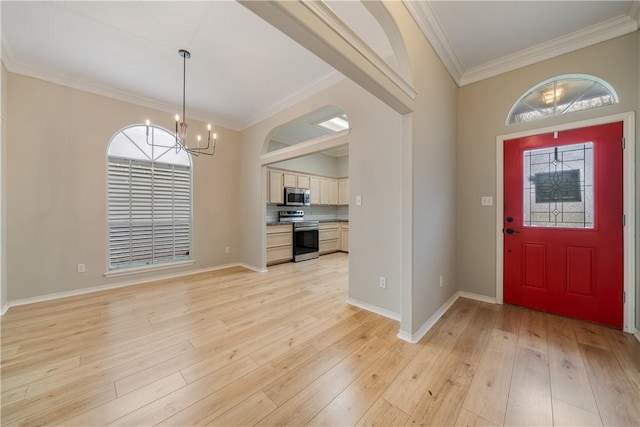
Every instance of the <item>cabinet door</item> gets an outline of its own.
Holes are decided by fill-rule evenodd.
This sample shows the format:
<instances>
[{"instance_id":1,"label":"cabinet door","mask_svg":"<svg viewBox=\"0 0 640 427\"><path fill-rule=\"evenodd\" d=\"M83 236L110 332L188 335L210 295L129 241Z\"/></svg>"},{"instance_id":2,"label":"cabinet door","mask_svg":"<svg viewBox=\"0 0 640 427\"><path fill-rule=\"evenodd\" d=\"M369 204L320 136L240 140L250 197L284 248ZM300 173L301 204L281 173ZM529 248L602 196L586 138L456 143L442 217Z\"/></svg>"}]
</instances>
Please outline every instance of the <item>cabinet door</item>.
<instances>
[{"instance_id":1,"label":"cabinet door","mask_svg":"<svg viewBox=\"0 0 640 427\"><path fill-rule=\"evenodd\" d=\"M329 204L332 205L338 205L338 180L336 179L330 179L329 181L330 185L329 196Z\"/></svg>"},{"instance_id":2,"label":"cabinet door","mask_svg":"<svg viewBox=\"0 0 640 427\"><path fill-rule=\"evenodd\" d=\"M320 199L320 191L321 187L320 182L320 178L315 176L311 176L310 179L310 201L311 205L315 205L320 204L321 200Z\"/></svg>"},{"instance_id":3,"label":"cabinet door","mask_svg":"<svg viewBox=\"0 0 640 427\"><path fill-rule=\"evenodd\" d=\"M311 176L307 175L298 174L297 177L297 187L300 188L306 189L310 189L310 177Z\"/></svg>"},{"instance_id":4,"label":"cabinet door","mask_svg":"<svg viewBox=\"0 0 640 427\"><path fill-rule=\"evenodd\" d=\"M297 174L288 172L284 172L283 175L283 183L284 187L297 187Z\"/></svg>"},{"instance_id":5,"label":"cabinet door","mask_svg":"<svg viewBox=\"0 0 640 427\"><path fill-rule=\"evenodd\" d=\"M338 199L338 204L341 205L349 205L349 180L350 179L347 178L339 180Z\"/></svg>"},{"instance_id":6,"label":"cabinet door","mask_svg":"<svg viewBox=\"0 0 640 427\"><path fill-rule=\"evenodd\" d=\"M320 204L326 205L330 204L330 180L327 178L320 178Z\"/></svg>"},{"instance_id":7,"label":"cabinet door","mask_svg":"<svg viewBox=\"0 0 640 427\"><path fill-rule=\"evenodd\" d=\"M267 202L277 204L282 204L284 196L283 191L283 174L281 171L269 170L268 179L268 197Z\"/></svg>"},{"instance_id":8,"label":"cabinet door","mask_svg":"<svg viewBox=\"0 0 640 427\"><path fill-rule=\"evenodd\" d=\"M345 252L349 252L349 231L348 227L346 228L341 228L341 240L340 238L341 246L341 251Z\"/></svg>"}]
</instances>

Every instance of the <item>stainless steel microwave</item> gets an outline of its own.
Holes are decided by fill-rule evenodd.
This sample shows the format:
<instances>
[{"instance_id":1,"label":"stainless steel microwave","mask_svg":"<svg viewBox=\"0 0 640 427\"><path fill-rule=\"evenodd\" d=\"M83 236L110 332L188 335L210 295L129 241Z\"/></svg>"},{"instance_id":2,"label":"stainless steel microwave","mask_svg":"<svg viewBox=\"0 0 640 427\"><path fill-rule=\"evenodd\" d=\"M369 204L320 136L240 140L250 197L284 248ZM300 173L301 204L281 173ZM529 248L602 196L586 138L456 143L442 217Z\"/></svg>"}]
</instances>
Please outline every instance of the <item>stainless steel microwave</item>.
<instances>
[{"instance_id":1,"label":"stainless steel microwave","mask_svg":"<svg viewBox=\"0 0 640 427\"><path fill-rule=\"evenodd\" d=\"M306 189L297 188L289 187L284 188L284 204L287 206L310 206L310 190Z\"/></svg>"}]
</instances>

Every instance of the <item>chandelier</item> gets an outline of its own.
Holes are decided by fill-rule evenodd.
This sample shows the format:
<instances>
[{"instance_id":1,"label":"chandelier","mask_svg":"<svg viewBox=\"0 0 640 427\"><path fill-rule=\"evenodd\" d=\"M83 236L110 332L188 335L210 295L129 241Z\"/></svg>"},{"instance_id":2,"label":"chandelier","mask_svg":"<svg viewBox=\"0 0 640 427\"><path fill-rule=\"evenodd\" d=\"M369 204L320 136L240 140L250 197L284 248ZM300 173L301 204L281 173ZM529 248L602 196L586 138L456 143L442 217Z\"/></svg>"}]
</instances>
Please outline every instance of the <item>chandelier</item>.
<instances>
[{"instance_id":1,"label":"chandelier","mask_svg":"<svg viewBox=\"0 0 640 427\"><path fill-rule=\"evenodd\" d=\"M206 145L203 145L201 135L197 135L195 145L187 146L188 126L185 113L186 107L185 97L186 91L186 60L191 57L190 52L181 48L178 53L183 60L183 80L182 103L182 116L176 114L175 119L175 145L170 146L155 145L167 148L175 148L176 152L182 150L196 156L202 154L212 156L215 154L217 135L211 132L211 124L207 124L207 132L208 132ZM153 145L153 141L149 142L149 133L150 121L146 119L146 136L147 144Z\"/></svg>"}]
</instances>

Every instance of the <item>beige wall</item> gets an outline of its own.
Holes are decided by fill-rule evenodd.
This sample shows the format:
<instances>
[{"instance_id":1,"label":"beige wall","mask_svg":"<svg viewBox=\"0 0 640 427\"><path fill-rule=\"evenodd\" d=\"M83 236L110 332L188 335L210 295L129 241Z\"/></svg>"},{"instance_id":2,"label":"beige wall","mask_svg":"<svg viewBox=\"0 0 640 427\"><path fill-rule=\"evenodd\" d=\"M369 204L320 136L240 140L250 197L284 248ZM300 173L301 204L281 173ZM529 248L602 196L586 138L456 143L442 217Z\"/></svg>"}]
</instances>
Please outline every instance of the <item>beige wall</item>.
<instances>
[{"instance_id":1,"label":"beige wall","mask_svg":"<svg viewBox=\"0 0 640 427\"><path fill-rule=\"evenodd\" d=\"M242 233L244 261L251 265L264 267L264 221L262 216L265 203L264 177L259 163L265 141L272 129L326 105L337 105L345 111L352 127L349 142L350 209L349 213L350 233L349 297L395 313L400 313L401 279L401 194L399 137L401 122L400 116L384 104L353 83L346 80L314 96L301 103L242 132L243 146L242 188L246 188L242 221L245 226ZM378 276L387 277L387 289L381 289L378 285ZM355 195L362 195L362 207L354 206Z\"/></svg>"},{"instance_id":2,"label":"beige wall","mask_svg":"<svg viewBox=\"0 0 640 427\"><path fill-rule=\"evenodd\" d=\"M461 290L488 296L495 296L496 270L496 240L495 207L480 207L480 198L484 195L495 195L496 181L496 136L623 112L638 111L639 103L639 32L625 36L463 87L459 90L459 113L458 192L458 263L459 285ZM620 98L620 104L559 117L505 127L506 117L514 102L526 91L538 83L553 76L570 73L582 73L594 75L607 81L616 89ZM640 155L640 150L636 150L636 165ZM640 133L636 134L636 145L640 140ZM640 251L636 248L636 255L640 257ZM636 123L636 133L640 129ZM640 191L638 183L635 191ZM636 180L640 177L636 171Z\"/></svg>"},{"instance_id":3,"label":"beige wall","mask_svg":"<svg viewBox=\"0 0 640 427\"><path fill-rule=\"evenodd\" d=\"M412 176L404 178L405 197L411 197L411 212L405 212L405 221L411 221L410 235L404 234L405 241L412 249L410 264L412 278L410 285L404 288L401 331L412 334L416 333L458 289L455 266L456 246L456 194L457 142L457 87L419 28L401 3L390 2L385 4L392 15L403 38L409 60L411 83L417 94L411 119L410 141L405 140L405 165L411 164ZM443 276L443 285L441 288L439 276ZM409 195L406 191L407 187L412 189Z\"/></svg>"},{"instance_id":4,"label":"beige wall","mask_svg":"<svg viewBox=\"0 0 640 427\"><path fill-rule=\"evenodd\" d=\"M249 224L242 241L247 263L264 265L264 226L257 223L261 218L258 202L264 203L264 178L261 174L258 160L265 138L273 128L325 105L337 105L347 113L352 129L349 139L350 217L350 256L349 297L401 316L403 331L409 334L416 332L457 290L455 267L457 104L457 87L402 4L386 3L402 35L409 58L412 85L418 92L413 113L403 117L352 82L345 81L276 116L269 119L243 132L244 153L243 187L251 189L260 184L259 189L247 193L244 223ZM387 289L378 288L379 276L387 277ZM354 206L356 195L362 196L362 207ZM438 286L440 274L444 277L443 287Z\"/></svg>"},{"instance_id":5,"label":"beige wall","mask_svg":"<svg viewBox=\"0 0 640 427\"><path fill-rule=\"evenodd\" d=\"M7 72L3 64L0 64L0 87L1 93L0 116L1 121L0 136L0 311L2 311L7 303L7 277L6 254L7 233L6 232L6 166L6 135L7 89Z\"/></svg>"},{"instance_id":6,"label":"beige wall","mask_svg":"<svg viewBox=\"0 0 640 427\"><path fill-rule=\"evenodd\" d=\"M196 264L185 268L116 278L107 280L103 275L107 268L106 183L106 151L111 137L123 127L148 120L171 129L173 115L8 72L6 157L7 231L7 262L8 296L10 301L102 285L138 280L145 277L206 268L239 261L238 244L239 224L237 220L239 184L238 172L240 148L236 132L218 128L219 142L215 157L201 156L193 160L193 228L192 251ZM86 273L77 273L77 263L86 263ZM224 246L231 246L231 254L224 254Z\"/></svg>"}]
</instances>

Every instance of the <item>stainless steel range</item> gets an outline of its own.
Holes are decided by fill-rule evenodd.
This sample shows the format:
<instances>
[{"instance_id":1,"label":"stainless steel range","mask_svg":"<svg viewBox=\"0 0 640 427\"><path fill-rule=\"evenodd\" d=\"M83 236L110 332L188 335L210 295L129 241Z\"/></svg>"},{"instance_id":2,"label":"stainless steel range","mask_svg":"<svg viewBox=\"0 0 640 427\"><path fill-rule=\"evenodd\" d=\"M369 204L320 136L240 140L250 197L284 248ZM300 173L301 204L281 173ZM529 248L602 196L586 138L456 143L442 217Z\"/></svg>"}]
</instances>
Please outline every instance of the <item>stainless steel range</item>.
<instances>
[{"instance_id":1,"label":"stainless steel range","mask_svg":"<svg viewBox=\"0 0 640 427\"><path fill-rule=\"evenodd\" d=\"M293 251L294 263L319 257L319 224L317 220L304 220L304 211L298 210L296 211L279 211L279 221L283 223L293 223Z\"/></svg>"}]
</instances>

